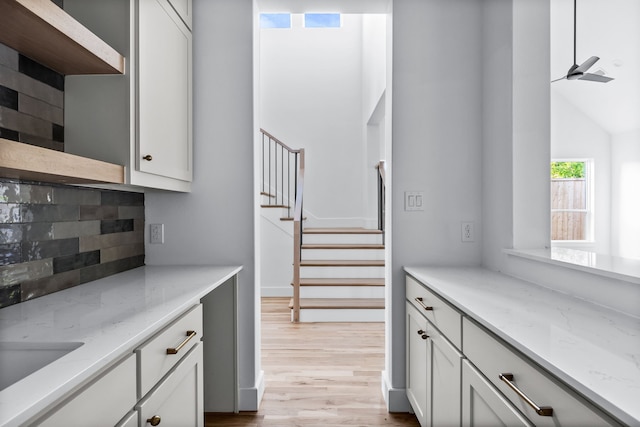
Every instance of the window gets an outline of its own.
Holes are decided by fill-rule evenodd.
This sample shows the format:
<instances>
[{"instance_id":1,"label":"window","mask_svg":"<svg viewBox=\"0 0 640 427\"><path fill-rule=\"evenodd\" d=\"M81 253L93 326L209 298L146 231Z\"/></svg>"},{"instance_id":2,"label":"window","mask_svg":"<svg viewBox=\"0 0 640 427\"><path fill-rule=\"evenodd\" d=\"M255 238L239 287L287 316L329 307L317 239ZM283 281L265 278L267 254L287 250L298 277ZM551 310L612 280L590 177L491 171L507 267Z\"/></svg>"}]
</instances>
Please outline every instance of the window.
<instances>
[{"instance_id":1,"label":"window","mask_svg":"<svg viewBox=\"0 0 640 427\"><path fill-rule=\"evenodd\" d=\"M592 241L592 199L591 195L592 181L592 161L588 160L551 161L551 241Z\"/></svg>"},{"instance_id":2,"label":"window","mask_svg":"<svg viewBox=\"0 0 640 427\"><path fill-rule=\"evenodd\" d=\"M291 13L260 13L260 28L291 28Z\"/></svg>"},{"instance_id":3,"label":"window","mask_svg":"<svg viewBox=\"0 0 640 427\"><path fill-rule=\"evenodd\" d=\"M341 28L341 15L338 13L305 13L304 18L304 22L305 28Z\"/></svg>"}]
</instances>

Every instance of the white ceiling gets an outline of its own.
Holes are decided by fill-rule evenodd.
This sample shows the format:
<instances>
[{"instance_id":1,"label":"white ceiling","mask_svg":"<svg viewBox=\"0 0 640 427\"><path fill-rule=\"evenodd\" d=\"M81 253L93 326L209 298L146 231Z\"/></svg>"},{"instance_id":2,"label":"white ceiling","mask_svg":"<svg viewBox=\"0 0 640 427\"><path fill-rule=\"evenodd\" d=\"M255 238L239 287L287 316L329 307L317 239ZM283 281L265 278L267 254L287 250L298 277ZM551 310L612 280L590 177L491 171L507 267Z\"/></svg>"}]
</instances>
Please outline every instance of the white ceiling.
<instances>
[{"instance_id":1,"label":"white ceiling","mask_svg":"<svg viewBox=\"0 0 640 427\"><path fill-rule=\"evenodd\" d=\"M612 134L640 128L640 0L577 0L577 64L581 63L593 55L601 58L590 70L592 72L601 68L614 80L606 84L579 80L572 81L562 80L551 85L551 90L559 93L607 131ZM565 75L573 62L573 0L549 0L551 7L551 78L555 79ZM390 0L256 0L260 12L281 12L288 11L294 13L317 12L364 13L385 13L389 11Z\"/></svg>"},{"instance_id":2,"label":"white ceiling","mask_svg":"<svg viewBox=\"0 0 640 427\"><path fill-rule=\"evenodd\" d=\"M601 59L588 71L592 72L601 68L614 80L605 84L587 81L576 80L572 81L562 80L551 85L552 91L556 91L611 134L632 130L640 128L640 0L577 0L577 63L580 64L591 56L597 56ZM573 0L550 0L551 8L551 78L556 79L566 74L573 61Z\"/></svg>"}]
</instances>

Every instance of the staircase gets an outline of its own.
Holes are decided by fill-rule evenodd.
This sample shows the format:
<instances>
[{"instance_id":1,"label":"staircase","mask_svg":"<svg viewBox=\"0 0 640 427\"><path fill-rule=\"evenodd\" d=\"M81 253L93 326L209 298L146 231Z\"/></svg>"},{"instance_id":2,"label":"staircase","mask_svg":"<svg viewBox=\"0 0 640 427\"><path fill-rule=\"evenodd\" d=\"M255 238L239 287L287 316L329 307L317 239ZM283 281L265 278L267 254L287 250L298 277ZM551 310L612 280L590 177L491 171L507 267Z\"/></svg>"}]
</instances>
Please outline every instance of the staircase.
<instances>
[{"instance_id":1,"label":"staircase","mask_svg":"<svg viewBox=\"0 0 640 427\"><path fill-rule=\"evenodd\" d=\"M384 321L384 245L382 241L382 231L359 228L304 228L303 235L302 253L300 264L300 322L361 322ZM293 298L290 304L293 319Z\"/></svg>"},{"instance_id":2,"label":"staircase","mask_svg":"<svg viewBox=\"0 0 640 427\"><path fill-rule=\"evenodd\" d=\"M262 169L263 181L262 190L263 208L283 209L281 219L293 223L293 297L289 305L292 322L384 322L385 285L384 214L384 163L378 165L378 205L379 229L351 228L305 228L302 207L304 180L304 149L293 150L262 129Z\"/></svg>"}]
</instances>

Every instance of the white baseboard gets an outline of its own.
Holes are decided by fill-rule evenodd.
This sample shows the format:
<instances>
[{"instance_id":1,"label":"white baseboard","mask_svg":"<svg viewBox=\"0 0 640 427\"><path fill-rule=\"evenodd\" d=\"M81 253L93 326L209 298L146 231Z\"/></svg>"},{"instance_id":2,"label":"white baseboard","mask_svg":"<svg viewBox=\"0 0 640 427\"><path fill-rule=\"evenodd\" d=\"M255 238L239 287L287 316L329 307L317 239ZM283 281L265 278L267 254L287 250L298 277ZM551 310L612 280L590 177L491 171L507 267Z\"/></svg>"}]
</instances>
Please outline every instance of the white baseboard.
<instances>
[{"instance_id":1,"label":"white baseboard","mask_svg":"<svg viewBox=\"0 0 640 427\"><path fill-rule=\"evenodd\" d=\"M264 394L265 388L264 371L260 370L255 386L250 388L240 388L239 394L238 411L258 411L262 399Z\"/></svg>"},{"instance_id":2,"label":"white baseboard","mask_svg":"<svg viewBox=\"0 0 640 427\"><path fill-rule=\"evenodd\" d=\"M382 392L387 408L388 412L397 413L406 413L413 412L412 408L406 395L406 389L393 388L391 385L386 371L381 371L381 386Z\"/></svg>"},{"instance_id":3,"label":"white baseboard","mask_svg":"<svg viewBox=\"0 0 640 427\"><path fill-rule=\"evenodd\" d=\"M306 308L300 310L300 317L299 321L303 323L315 323L319 322L323 323L334 322L384 322L384 309L314 309Z\"/></svg>"},{"instance_id":4,"label":"white baseboard","mask_svg":"<svg viewBox=\"0 0 640 427\"><path fill-rule=\"evenodd\" d=\"M261 287L261 297L292 297L293 293L292 286L283 286L279 287Z\"/></svg>"}]
</instances>

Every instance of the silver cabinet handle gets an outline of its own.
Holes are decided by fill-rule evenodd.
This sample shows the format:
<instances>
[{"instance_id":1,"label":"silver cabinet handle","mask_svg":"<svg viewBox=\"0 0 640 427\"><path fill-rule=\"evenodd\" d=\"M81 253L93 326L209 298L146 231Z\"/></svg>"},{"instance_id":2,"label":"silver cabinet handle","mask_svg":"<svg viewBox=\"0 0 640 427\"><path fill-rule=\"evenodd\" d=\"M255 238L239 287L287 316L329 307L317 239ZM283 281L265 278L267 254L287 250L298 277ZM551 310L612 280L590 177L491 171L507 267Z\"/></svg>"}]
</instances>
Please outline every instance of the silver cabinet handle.
<instances>
[{"instance_id":1,"label":"silver cabinet handle","mask_svg":"<svg viewBox=\"0 0 640 427\"><path fill-rule=\"evenodd\" d=\"M421 297L415 297L414 300L425 310L429 311L433 311L433 307L431 306L426 306L423 301L423 298Z\"/></svg>"},{"instance_id":2,"label":"silver cabinet handle","mask_svg":"<svg viewBox=\"0 0 640 427\"><path fill-rule=\"evenodd\" d=\"M543 416L553 416L553 408L548 406L540 407L534 402L513 383L514 375L510 373L501 373L498 378L506 384L535 411L538 415Z\"/></svg>"}]
</instances>

